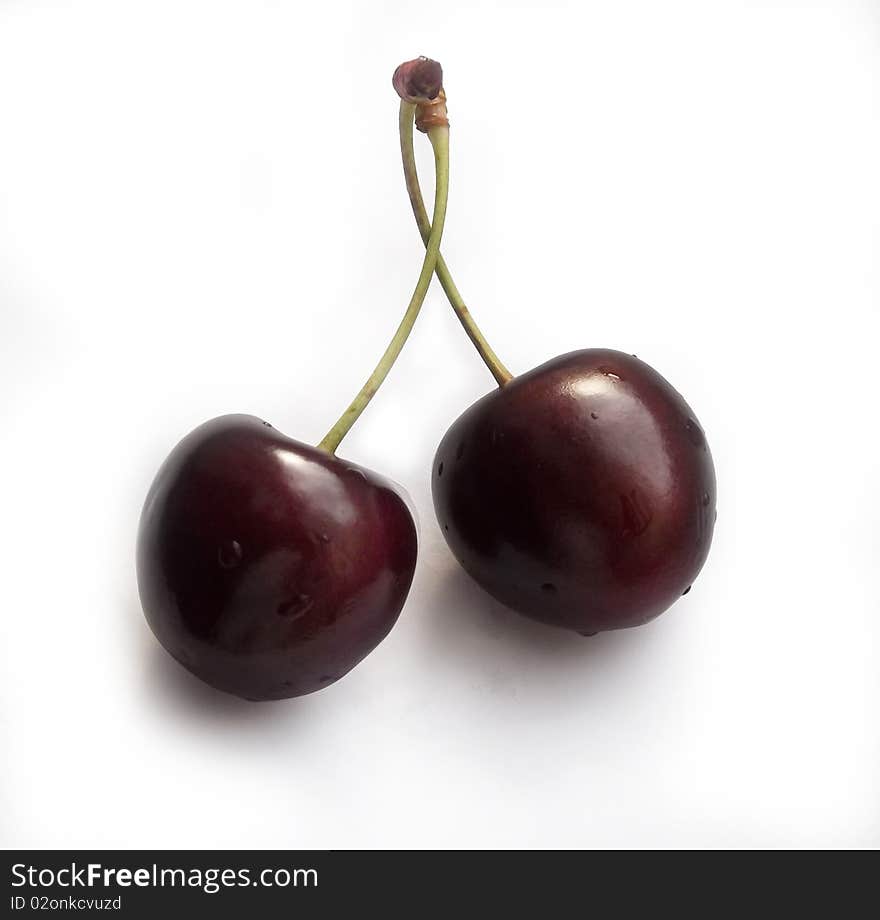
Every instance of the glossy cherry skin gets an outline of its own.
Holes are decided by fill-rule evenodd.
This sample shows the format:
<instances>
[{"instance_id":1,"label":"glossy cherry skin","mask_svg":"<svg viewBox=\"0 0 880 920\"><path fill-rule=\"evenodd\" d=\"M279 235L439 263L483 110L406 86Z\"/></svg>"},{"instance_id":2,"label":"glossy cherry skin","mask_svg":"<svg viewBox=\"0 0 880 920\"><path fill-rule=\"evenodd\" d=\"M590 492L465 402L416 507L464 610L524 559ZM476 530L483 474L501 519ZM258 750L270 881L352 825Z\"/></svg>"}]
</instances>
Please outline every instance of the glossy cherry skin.
<instances>
[{"instance_id":1,"label":"glossy cherry skin","mask_svg":"<svg viewBox=\"0 0 880 920\"><path fill-rule=\"evenodd\" d=\"M451 549L466 571L499 602L537 620L586 634L644 624L664 611L690 587L707 557L715 520L716 483L712 459L703 431L685 400L655 370L635 357L611 350L591 349L562 355L517 378L474 403L450 428L437 450L431 482L438 520Z\"/></svg>"},{"instance_id":2,"label":"glossy cherry skin","mask_svg":"<svg viewBox=\"0 0 880 920\"><path fill-rule=\"evenodd\" d=\"M346 674L386 636L398 617L412 581L417 553L416 527L406 503L393 486L375 474L285 436L255 417L231 414L207 422L181 440L160 469L145 501L138 534L137 565L139 593L148 624L167 651L190 671L214 687L253 701L300 696L324 687Z\"/></svg>"}]
</instances>

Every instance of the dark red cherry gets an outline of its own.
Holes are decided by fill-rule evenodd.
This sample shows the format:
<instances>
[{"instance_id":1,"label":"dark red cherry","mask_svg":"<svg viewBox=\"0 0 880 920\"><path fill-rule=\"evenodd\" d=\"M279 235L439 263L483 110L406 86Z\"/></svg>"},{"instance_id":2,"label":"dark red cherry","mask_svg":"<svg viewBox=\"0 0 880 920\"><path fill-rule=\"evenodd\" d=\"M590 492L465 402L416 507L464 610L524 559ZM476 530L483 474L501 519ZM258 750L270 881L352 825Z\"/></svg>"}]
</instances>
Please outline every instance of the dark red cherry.
<instances>
[{"instance_id":1,"label":"dark red cherry","mask_svg":"<svg viewBox=\"0 0 880 920\"><path fill-rule=\"evenodd\" d=\"M286 437L263 421L247 415L228 415L206 422L177 445L161 468L147 496L140 523L137 553L138 586L146 619L162 645L191 672L217 688L255 701L292 697L323 688L346 674L388 634L404 604L413 576L417 552L416 528L407 504L393 486L379 476L318 449Z\"/></svg>"},{"instance_id":2,"label":"dark red cherry","mask_svg":"<svg viewBox=\"0 0 880 920\"><path fill-rule=\"evenodd\" d=\"M471 576L498 601L537 620L588 634L642 624L663 612L690 587L706 559L715 523L715 471L704 433L688 405L666 380L638 358L611 350L593 349L562 355L515 379L476 402L450 428L437 450L432 479L436 515L452 551Z\"/></svg>"}]
</instances>

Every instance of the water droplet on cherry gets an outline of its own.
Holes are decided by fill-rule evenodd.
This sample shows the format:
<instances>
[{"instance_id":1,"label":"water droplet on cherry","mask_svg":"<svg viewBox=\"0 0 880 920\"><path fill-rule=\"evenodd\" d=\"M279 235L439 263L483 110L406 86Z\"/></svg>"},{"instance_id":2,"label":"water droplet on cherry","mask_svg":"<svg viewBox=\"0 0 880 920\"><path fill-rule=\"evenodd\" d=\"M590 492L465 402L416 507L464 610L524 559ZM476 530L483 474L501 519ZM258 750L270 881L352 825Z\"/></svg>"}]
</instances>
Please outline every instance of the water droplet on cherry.
<instances>
[{"instance_id":1,"label":"water droplet on cherry","mask_svg":"<svg viewBox=\"0 0 880 920\"><path fill-rule=\"evenodd\" d=\"M700 426L695 420L688 418L686 422L686 428L690 441L696 446L705 449L706 443L704 434Z\"/></svg>"},{"instance_id":2,"label":"water droplet on cherry","mask_svg":"<svg viewBox=\"0 0 880 920\"><path fill-rule=\"evenodd\" d=\"M279 616L292 620L300 619L303 616L310 610L314 602L312 597L308 594L300 593L293 598L280 604L276 611Z\"/></svg>"},{"instance_id":3,"label":"water droplet on cherry","mask_svg":"<svg viewBox=\"0 0 880 920\"><path fill-rule=\"evenodd\" d=\"M232 540L223 544L218 548L217 555L218 562L221 567L225 569L230 569L234 568L241 562L243 555L242 548L238 541Z\"/></svg>"}]
</instances>

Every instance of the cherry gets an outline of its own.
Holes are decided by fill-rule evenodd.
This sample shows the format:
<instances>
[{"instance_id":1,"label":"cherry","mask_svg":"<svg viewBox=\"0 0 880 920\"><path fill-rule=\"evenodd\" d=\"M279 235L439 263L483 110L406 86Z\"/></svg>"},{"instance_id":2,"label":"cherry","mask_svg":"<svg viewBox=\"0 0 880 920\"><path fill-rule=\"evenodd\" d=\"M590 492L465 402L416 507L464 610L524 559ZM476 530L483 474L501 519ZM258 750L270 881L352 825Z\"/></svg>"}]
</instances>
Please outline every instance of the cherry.
<instances>
[{"instance_id":1,"label":"cherry","mask_svg":"<svg viewBox=\"0 0 880 920\"><path fill-rule=\"evenodd\" d=\"M473 405L449 429L437 450L432 479L435 511L450 548L467 572L497 600L530 617L585 634L642 624L658 615L689 589L707 557L715 520L715 474L704 432L686 402L656 371L636 358L615 351L594 349L566 354L515 378L492 350L464 302L441 255L435 271L460 322L500 387ZM413 117L401 107L400 145L408 194L420 233L427 244L433 232L420 189L413 148Z\"/></svg>"},{"instance_id":2,"label":"cherry","mask_svg":"<svg viewBox=\"0 0 880 920\"><path fill-rule=\"evenodd\" d=\"M560 356L512 380L475 403L449 429L437 450L432 481L435 509L450 548L467 572L497 600L537 620L586 633L639 625L655 617L689 589L707 557L715 520L715 474L704 433L687 403L656 371L635 357L611 350L591 349Z\"/></svg>"},{"instance_id":3,"label":"cherry","mask_svg":"<svg viewBox=\"0 0 880 920\"><path fill-rule=\"evenodd\" d=\"M308 694L341 678L387 635L401 611L413 577L417 553L416 530L411 513L397 489L376 474L285 436L253 416L229 415L207 422L185 437L165 461L148 494L142 516L137 547L138 583L146 619L162 645L183 665L212 686L251 699L267 700Z\"/></svg>"},{"instance_id":4,"label":"cherry","mask_svg":"<svg viewBox=\"0 0 880 920\"><path fill-rule=\"evenodd\" d=\"M316 448L289 438L253 416L229 415L205 423L182 440L161 467L146 499L140 522L137 552L138 587L146 619L161 644L187 669L214 687L256 701L303 695L331 684L349 671L383 639L398 618L412 581L417 553L416 528L411 514L397 489L376 474L336 457L336 449L386 377L415 323L437 262L448 196L448 131L439 65L426 69L419 60L395 72L395 86L408 110L430 114L426 129L435 152L436 184L434 215L421 273L402 321L377 366L345 412Z\"/></svg>"}]
</instances>

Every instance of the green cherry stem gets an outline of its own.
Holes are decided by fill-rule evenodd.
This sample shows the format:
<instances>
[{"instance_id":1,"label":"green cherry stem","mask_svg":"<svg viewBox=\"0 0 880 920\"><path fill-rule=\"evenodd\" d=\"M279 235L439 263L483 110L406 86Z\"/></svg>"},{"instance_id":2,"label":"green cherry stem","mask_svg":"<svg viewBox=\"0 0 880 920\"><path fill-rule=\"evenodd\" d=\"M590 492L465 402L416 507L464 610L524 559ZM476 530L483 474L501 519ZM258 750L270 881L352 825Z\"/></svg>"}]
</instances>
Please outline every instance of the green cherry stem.
<instances>
[{"instance_id":1,"label":"green cherry stem","mask_svg":"<svg viewBox=\"0 0 880 920\"><path fill-rule=\"evenodd\" d=\"M434 153L436 181L433 219L426 237L426 251L420 275L408 307L398 328L373 372L347 409L317 446L332 455L382 384L402 349L417 319L432 277L436 269L447 208L449 173L449 125L438 125L427 131ZM401 107L408 106L412 122L416 106L404 101Z\"/></svg>"},{"instance_id":2,"label":"green cherry stem","mask_svg":"<svg viewBox=\"0 0 880 920\"><path fill-rule=\"evenodd\" d=\"M514 377L500 360L486 340L473 318L454 282L442 255L437 255L436 274L456 315L465 331L499 386L503 386ZM429 220L420 186L414 152L413 129L415 108L403 100L400 107L399 124L400 145L407 191L419 231L426 246L431 242L433 221Z\"/></svg>"}]
</instances>

